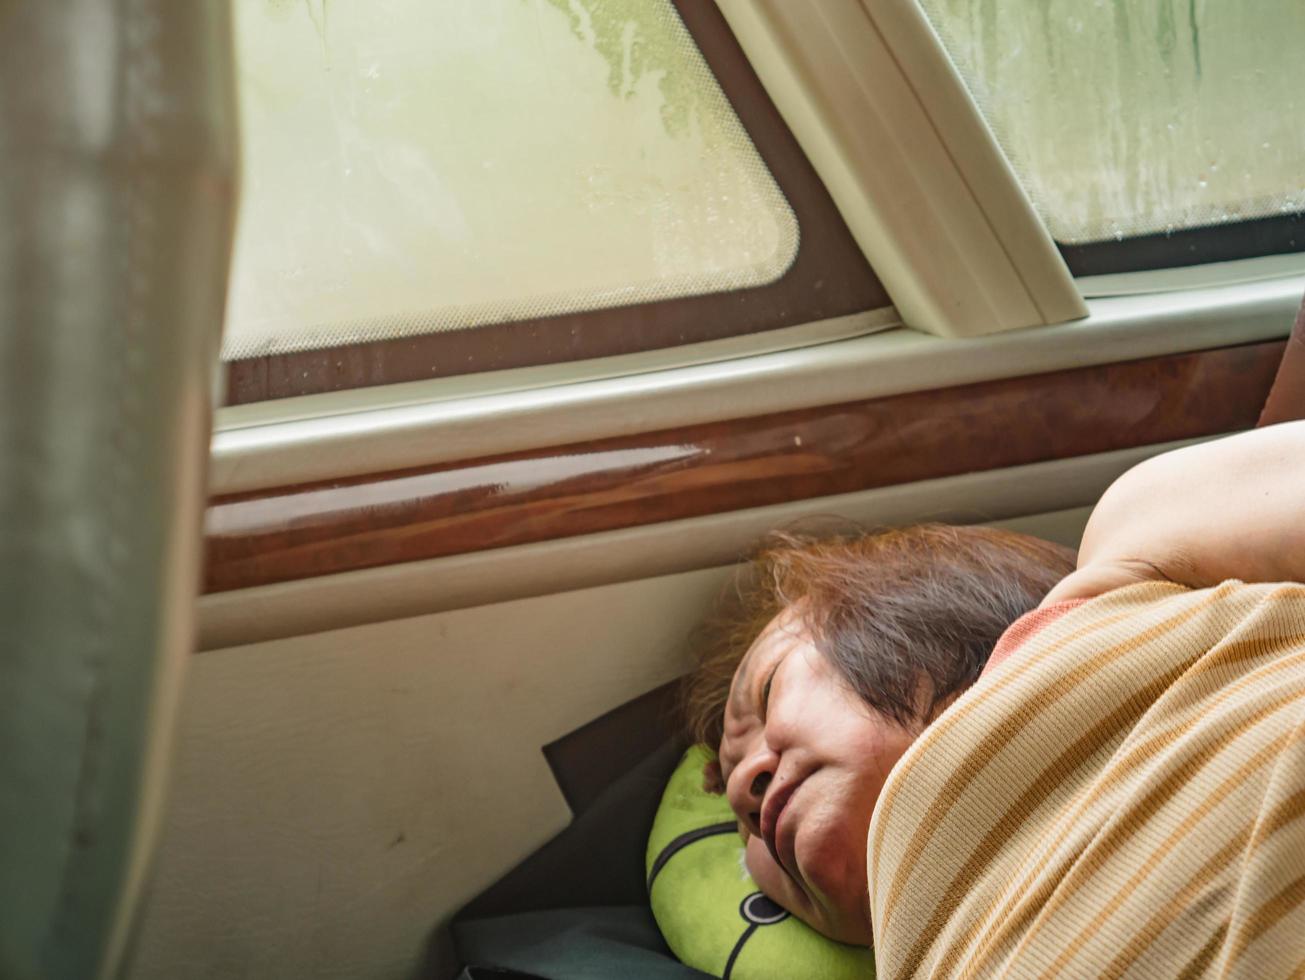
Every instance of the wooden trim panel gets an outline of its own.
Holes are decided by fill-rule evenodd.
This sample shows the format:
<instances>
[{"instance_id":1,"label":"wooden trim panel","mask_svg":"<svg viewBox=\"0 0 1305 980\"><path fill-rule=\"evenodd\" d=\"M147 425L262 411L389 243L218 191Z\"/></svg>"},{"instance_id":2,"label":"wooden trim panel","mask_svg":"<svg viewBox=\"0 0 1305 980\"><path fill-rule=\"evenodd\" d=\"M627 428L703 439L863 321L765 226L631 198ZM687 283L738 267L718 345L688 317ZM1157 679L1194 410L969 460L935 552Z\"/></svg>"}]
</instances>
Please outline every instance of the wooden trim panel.
<instances>
[{"instance_id":1,"label":"wooden trim panel","mask_svg":"<svg viewBox=\"0 0 1305 980\"><path fill-rule=\"evenodd\" d=\"M835 204L777 110L715 4L694 0L674 0L676 9L797 218L800 238L798 253L791 267L776 282L757 287L394 339L237 360L227 365L226 404L232 405L353 388L632 353L781 328L891 306L891 301L853 238Z\"/></svg>"},{"instance_id":2,"label":"wooden trim panel","mask_svg":"<svg viewBox=\"0 0 1305 980\"><path fill-rule=\"evenodd\" d=\"M304 485L215 499L208 510L205 591L215 592L566 537L1232 431L1254 426L1282 356L1285 343L1277 341L1002 380L670 430L334 482Z\"/></svg>"},{"instance_id":3,"label":"wooden trim panel","mask_svg":"<svg viewBox=\"0 0 1305 980\"><path fill-rule=\"evenodd\" d=\"M1305 302L1303 302L1296 319L1273 384L1259 420L1260 426L1305 419Z\"/></svg>"}]
</instances>

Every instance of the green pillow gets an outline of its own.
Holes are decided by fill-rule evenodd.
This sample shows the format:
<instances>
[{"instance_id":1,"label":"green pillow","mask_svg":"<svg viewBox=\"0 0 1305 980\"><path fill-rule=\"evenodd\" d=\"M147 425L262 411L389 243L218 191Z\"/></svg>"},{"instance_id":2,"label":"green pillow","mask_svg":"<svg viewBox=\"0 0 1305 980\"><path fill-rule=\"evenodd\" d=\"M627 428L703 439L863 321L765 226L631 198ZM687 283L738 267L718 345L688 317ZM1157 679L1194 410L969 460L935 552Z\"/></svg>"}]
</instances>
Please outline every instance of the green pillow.
<instances>
[{"instance_id":1,"label":"green pillow","mask_svg":"<svg viewBox=\"0 0 1305 980\"><path fill-rule=\"evenodd\" d=\"M690 747L672 775L659 807L647 850L646 865L652 910L663 936L676 956L688 965L726 980L789 980L796 978L873 978L873 955L869 949L841 944L819 934L761 893L744 865L744 846L727 799L703 790L703 768L712 756L707 747Z\"/></svg>"}]
</instances>

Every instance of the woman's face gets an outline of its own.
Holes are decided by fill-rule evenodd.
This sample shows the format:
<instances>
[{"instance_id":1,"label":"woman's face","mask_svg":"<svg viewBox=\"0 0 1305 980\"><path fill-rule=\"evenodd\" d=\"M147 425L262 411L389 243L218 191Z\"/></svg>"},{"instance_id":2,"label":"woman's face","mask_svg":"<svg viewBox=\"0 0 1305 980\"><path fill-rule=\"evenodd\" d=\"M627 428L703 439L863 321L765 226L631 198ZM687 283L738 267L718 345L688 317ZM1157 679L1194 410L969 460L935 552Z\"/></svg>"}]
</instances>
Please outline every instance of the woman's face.
<instances>
[{"instance_id":1,"label":"woman's face","mask_svg":"<svg viewBox=\"0 0 1305 980\"><path fill-rule=\"evenodd\" d=\"M873 808L888 774L916 735L865 705L814 646L799 616L788 610L771 621L751 647L735 673L726 710L720 760L727 796L747 835L746 864L762 891L819 931L840 941L868 945L872 939L867 888L867 836Z\"/></svg>"}]
</instances>

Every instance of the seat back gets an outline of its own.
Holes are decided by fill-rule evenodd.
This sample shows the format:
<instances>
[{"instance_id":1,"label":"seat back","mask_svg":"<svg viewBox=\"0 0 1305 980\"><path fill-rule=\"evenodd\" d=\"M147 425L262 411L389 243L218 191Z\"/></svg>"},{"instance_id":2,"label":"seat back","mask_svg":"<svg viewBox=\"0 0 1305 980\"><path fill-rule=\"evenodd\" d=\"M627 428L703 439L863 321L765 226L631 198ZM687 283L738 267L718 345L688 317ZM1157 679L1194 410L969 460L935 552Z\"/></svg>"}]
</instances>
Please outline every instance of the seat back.
<instances>
[{"instance_id":1,"label":"seat back","mask_svg":"<svg viewBox=\"0 0 1305 980\"><path fill-rule=\"evenodd\" d=\"M216 353L221 327L233 214L235 153L228 4L223 0L82 0L54 3L0 2L0 367L0 910L0 977L83 978L114 974L126 947L157 824L174 705L190 648Z\"/></svg>"}]
</instances>

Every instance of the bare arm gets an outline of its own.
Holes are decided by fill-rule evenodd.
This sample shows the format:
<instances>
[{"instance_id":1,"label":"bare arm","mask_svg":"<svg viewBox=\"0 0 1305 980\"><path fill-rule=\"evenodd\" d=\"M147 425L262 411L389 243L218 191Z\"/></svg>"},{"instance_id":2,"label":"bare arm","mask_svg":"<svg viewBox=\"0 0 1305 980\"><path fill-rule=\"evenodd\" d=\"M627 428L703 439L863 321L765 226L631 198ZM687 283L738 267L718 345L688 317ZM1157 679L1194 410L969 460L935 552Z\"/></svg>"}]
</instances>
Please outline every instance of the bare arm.
<instances>
[{"instance_id":1,"label":"bare arm","mask_svg":"<svg viewBox=\"0 0 1305 980\"><path fill-rule=\"evenodd\" d=\"M1051 591L1043 603L1098 595L1117 587L1144 581L1171 581L1200 589L1233 577L1247 582L1305 581L1305 422L1289 422L1168 453L1148 460L1124 474L1104 494L1090 518L1079 553L1078 568Z\"/></svg>"}]
</instances>

